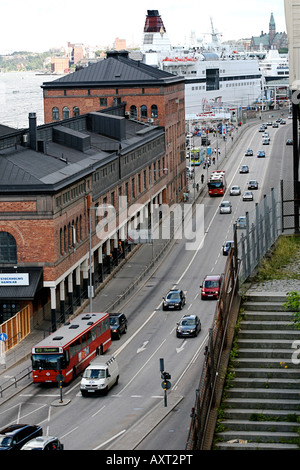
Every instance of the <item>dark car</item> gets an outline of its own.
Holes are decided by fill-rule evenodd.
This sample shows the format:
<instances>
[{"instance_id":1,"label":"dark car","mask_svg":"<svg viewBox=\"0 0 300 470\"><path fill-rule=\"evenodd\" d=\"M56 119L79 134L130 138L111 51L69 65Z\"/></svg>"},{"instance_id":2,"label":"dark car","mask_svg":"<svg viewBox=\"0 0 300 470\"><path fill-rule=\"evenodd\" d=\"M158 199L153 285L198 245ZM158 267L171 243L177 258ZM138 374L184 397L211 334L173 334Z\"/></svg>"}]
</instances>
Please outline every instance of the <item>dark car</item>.
<instances>
[{"instance_id":1,"label":"dark car","mask_svg":"<svg viewBox=\"0 0 300 470\"><path fill-rule=\"evenodd\" d=\"M258 189L258 182L255 180L250 180L248 184L248 188L249 190L252 189Z\"/></svg>"},{"instance_id":2,"label":"dark car","mask_svg":"<svg viewBox=\"0 0 300 470\"><path fill-rule=\"evenodd\" d=\"M264 158L265 156L265 151L260 150L260 151L257 152L257 157L260 158Z\"/></svg>"},{"instance_id":3,"label":"dark car","mask_svg":"<svg viewBox=\"0 0 300 470\"><path fill-rule=\"evenodd\" d=\"M115 338L120 339L121 334L125 334L127 330L127 319L124 313L109 313L109 317L111 333L112 338Z\"/></svg>"},{"instance_id":4,"label":"dark car","mask_svg":"<svg viewBox=\"0 0 300 470\"><path fill-rule=\"evenodd\" d=\"M201 323L199 317L196 315L186 315L181 318L181 319L179 323L177 323L176 334L177 337L197 336L198 334L201 330Z\"/></svg>"},{"instance_id":5,"label":"dark car","mask_svg":"<svg viewBox=\"0 0 300 470\"><path fill-rule=\"evenodd\" d=\"M168 292L167 297L163 297L163 310L174 309L182 309L186 302L186 298L184 293L182 290L178 289L173 289Z\"/></svg>"},{"instance_id":6,"label":"dark car","mask_svg":"<svg viewBox=\"0 0 300 470\"><path fill-rule=\"evenodd\" d=\"M293 140L291 139L287 139L286 141L286 145L293 145Z\"/></svg>"},{"instance_id":7,"label":"dark car","mask_svg":"<svg viewBox=\"0 0 300 470\"><path fill-rule=\"evenodd\" d=\"M43 431L41 427L37 425L17 424L13 424L15 425L10 425L0 430L0 450L19 450L30 440L38 436L42 435Z\"/></svg>"}]
</instances>

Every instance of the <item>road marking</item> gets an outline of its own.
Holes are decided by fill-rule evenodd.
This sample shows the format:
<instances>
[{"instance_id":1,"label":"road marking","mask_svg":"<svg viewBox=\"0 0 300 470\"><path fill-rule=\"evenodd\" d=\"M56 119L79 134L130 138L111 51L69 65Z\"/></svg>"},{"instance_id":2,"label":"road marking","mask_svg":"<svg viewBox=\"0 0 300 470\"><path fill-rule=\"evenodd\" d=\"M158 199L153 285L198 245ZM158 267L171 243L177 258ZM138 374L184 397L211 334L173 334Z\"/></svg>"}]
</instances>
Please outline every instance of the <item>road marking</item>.
<instances>
[{"instance_id":1,"label":"road marking","mask_svg":"<svg viewBox=\"0 0 300 470\"><path fill-rule=\"evenodd\" d=\"M93 449L93 450L97 450L102 447L104 446L113 440L120 436L126 432L126 429L125 429L121 431L120 432L113 436L112 437L101 444Z\"/></svg>"},{"instance_id":2,"label":"road marking","mask_svg":"<svg viewBox=\"0 0 300 470\"><path fill-rule=\"evenodd\" d=\"M186 344L187 340L184 340L184 341L181 346L182 347L176 348L176 352L178 353L184 350L184 348Z\"/></svg>"},{"instance_id":3,"label":"road marking","mask_svg":"<svg viewBox=\"0 0 300 470\"><path fill-rule=\"evenodd\" d=\"M147 345L149 342L150 341L145 341L141 347L137 349L137 354L145 350Z\"/></svg>"}]
</instances>

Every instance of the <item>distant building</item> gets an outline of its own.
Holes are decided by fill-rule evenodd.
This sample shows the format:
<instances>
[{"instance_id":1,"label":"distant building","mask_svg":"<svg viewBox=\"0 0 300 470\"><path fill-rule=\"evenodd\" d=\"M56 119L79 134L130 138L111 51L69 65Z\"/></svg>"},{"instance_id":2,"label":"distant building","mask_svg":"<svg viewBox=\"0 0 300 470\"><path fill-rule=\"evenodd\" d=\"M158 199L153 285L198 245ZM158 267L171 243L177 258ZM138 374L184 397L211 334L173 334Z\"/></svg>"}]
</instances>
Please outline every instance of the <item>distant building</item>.
<instances>
[{"instance_id":1,"label":"distant building","mask_svg":"<svg viewBox=\"0 0 300 470\"><path fill-rule=\"evenodd\" d=\"M126 39L124 39L116 38L114 42L114 48L117 52L118 51L126 49L127 45L126 47Z\"/></svg>"},{"instance_id":2,"label":"distant building","mask_svg":"<svg viewBox=\"0 0 300 470\"><path fill-rule=\"evenodd\" d=\"M52 57L51 60L51 72L54 73L59 73L57 74L65 73L69 71L70 62L68 57Z\"/></svg>"},{"instance_id":3,"label":"distant building","mask_svg":"<svg viewBox=\"0 0 300 470\"><path fill-rule=\"evenodd\" d=\"M281 33L276 32L276 27L274 17L272 12L271 15L269 25L269 33L261 32L260 36L252 36L250 46L251 50L258 51L262 48L266 50L275 49L279 49L283 47L288 47L287 33L283 32L279 32Z\"/></svg>"}]
</instances>

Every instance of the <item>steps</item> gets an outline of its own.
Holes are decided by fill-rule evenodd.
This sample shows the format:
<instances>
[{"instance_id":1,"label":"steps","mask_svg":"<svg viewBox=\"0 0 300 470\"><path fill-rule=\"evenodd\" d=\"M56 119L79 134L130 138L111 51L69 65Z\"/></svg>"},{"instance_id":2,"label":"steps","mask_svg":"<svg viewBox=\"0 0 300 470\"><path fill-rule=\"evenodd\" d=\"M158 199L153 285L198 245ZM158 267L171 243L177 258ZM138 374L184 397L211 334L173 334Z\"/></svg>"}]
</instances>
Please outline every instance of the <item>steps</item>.
<instances>
[{"instance_id":1,"label":"steps","mask_svg":"<svg viewBox=\"0 0 300 470\"><path fill-rule=\"evenodd\" d=\"M218 422L218 429L215 433L214 440L214 448L221 450L300 450L300 365L294 363L292 355L296 350L292 346L293 342L300 339L300 331L295 329L290 321L292 312L285 312L283 304L286 300L285 294L271 293L257 294L248 294L243 306L245 310L241 323L237 341L239 350L238 356L233 363L231 386L224 391L223 404L223 420Z\"/></svg>"}]
</instances>

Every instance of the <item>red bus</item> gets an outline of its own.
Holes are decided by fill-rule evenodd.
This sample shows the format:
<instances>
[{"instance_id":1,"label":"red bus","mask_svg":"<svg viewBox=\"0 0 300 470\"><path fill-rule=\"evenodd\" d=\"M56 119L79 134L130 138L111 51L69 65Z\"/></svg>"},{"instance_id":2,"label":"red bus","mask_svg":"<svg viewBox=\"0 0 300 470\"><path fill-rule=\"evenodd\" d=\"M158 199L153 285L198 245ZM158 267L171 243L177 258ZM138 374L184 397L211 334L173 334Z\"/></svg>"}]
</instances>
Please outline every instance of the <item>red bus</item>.
<instances>
[{"instance_id":1,"label":"red bus","mask_svg":"<svg viewBox=\"0 0 300 470\"><path fill-rule=\"evenodd\" d=\"M226 186L225 171L223 170L216 170L211 173L208 183L208 191L210 196L222 196L225 194L226 190Z\"/></svg>"},{"instance_id":2,"label":"red bus","mask_svg":"<svg viewBox=\"0 0 300 470\"><path fill-rule=\"evenodd\" d=\"M32 348L32 372L33 382L37 383L56 382L56 378L58 374L58 360L61 361L61 372L64 377L64 383L67 383L77 376L82 370L86 368L92 359L97 355L102 354L108 349L111 344L111 333L108 313L85 313L79 315L70 321Z\"/></svg>"}]
</instances>

